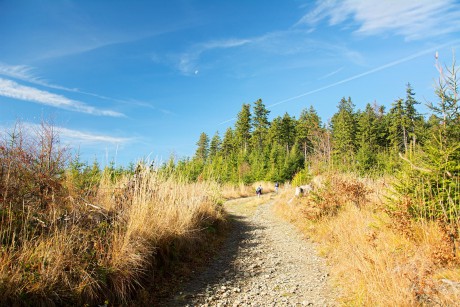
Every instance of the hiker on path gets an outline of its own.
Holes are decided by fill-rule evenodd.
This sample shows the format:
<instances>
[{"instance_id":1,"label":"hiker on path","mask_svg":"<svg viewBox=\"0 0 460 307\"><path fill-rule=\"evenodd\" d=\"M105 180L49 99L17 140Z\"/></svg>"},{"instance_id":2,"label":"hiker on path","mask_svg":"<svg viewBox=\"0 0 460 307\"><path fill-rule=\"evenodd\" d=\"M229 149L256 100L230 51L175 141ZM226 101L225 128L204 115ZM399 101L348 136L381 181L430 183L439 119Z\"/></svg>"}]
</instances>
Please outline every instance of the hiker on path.
<instances>
[{"instance_id":1,"label":"hiker on path","mask_svg":"<svg viewBox=\"0 0 460 307\"><path fill-rule=\"evenodd\" d=\"M256 190L256 193L258 197L260 197L262 193L262 188L260 184L259 186Z\"/></svg>"}]
</instances>

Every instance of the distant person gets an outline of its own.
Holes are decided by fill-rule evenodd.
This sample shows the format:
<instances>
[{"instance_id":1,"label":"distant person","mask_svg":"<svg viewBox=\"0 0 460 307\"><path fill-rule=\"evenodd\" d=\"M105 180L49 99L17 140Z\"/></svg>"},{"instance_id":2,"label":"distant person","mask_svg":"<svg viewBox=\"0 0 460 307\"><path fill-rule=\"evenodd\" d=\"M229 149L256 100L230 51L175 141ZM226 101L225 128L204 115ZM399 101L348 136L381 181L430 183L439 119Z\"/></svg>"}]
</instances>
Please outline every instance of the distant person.
<instances>
[{"instance_id":1,"label":"distant person","mask_svg":"<svg viewBox=\"0 0 460 307\"><path fill-rule=\"evenodd\" d=\"M256 190L256 193L258 197L260 197L262 193L262 188L260 184L259 186Z\"/></svg>"},{"instance_id":2,"label":"distant person","mask_svg":"<svg viewBox=\"0 0 460 307\"><path fill-rule=\"evenodd\" d=\"M275 192L277 195L278 192L279 184L277 181L275 184Z\"/></svg>"}]
</instances>

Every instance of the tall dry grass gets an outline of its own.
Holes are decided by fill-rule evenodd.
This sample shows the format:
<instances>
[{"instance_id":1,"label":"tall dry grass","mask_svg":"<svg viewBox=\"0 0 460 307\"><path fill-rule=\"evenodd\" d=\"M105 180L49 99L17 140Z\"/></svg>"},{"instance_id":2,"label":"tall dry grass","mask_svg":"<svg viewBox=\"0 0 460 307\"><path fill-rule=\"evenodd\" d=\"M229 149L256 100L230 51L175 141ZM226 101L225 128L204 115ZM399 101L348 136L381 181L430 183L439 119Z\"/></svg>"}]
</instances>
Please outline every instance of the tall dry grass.
<instances>
[{"instance_id":1,"label":"tall dry grass","mask_svg":"<svg viewBox=\"0 0 460 307\"><path fill-rule=\"evenodd\" d=\"M389 213L384 202L386 189L389 185L389 179L374 180L358 178L352 175L330 174L323 176L311 195L300 198L292 198L294 191L290 191L280 197L276 205L277 212L294 222L309 236L319 244L319 252L327 258L331 267L331 274L335 283L342 293L341 302L346 305L381 306L413 306L428 305L455 306L460 298L460 286L459 253L453 254L449 238L442 226L436 222L418 221L402 216L397 216Z\"/></svg>"},{"instance_id":2,"label":"tall dry grass","mask_svg":"<svg viewBox=\"0 0 460 307\"><path fill-rule=\"evenodd\" d=\"M219 190L216 184L205 182L189 184L162 177L154 170L147 167L139 168L135 176L125 175L115 181L107 176L103 177L90 199L74 193L75 189L66 186L68 182L63 167L65 161L61 160L60 147L56 146L54 134L49 135L54 139L37 143L35 137L28 138L20 132L13 140L6 138L0 143L0 165L1 169L0 194L0 305L63 305L102 304L107 301L113 304L127 304L137 290L148 284L158 282L158 277L179 260L200 250L209 248L208 237L216 232L225 219L221 208ZM41 160L34 157L35 152Z\"/></svg>"}]
</instances>

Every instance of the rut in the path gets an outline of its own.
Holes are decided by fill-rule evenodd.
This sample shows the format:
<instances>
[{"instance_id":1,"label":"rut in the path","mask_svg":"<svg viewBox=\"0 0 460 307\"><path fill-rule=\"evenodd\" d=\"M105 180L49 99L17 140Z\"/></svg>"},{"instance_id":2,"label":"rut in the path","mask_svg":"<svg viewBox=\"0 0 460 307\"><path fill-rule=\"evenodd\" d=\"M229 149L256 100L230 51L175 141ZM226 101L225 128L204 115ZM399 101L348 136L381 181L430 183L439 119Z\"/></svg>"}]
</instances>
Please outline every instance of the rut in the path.
<instances>
[{"instance_id":1,"label":"rut in the path","mask_svg":"<svg viewBox=\"0 0 460 307\"><path fill-rule=\"evenodd\" d=\"M274 216L271 210L272 202L267 200L265 204L258 206L255 212L249 214L238 210L237 206L233 207L232 218L232 232L214 261L202 272L187 284L183 288L167 305L172 306L300 306L335 306L335 295L328 285L328 273L323 259L317 256L313 244L302 239L300 235L293 226Z\"/></svg>"}]
</instances>

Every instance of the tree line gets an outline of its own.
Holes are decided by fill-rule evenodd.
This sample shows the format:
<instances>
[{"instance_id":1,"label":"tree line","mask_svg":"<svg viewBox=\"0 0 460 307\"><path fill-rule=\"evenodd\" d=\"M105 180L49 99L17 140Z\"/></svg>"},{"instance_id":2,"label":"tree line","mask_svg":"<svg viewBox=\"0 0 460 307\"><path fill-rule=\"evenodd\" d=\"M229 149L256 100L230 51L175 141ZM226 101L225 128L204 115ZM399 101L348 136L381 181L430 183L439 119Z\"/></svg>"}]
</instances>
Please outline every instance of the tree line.
<instances>
[{"instance_id":1,"label":"tree line","mask_svg":"<svg viewBox=\"0 0 460 307\"><path fill-rule=\"evenodd\" d=\"M192 158L183 159L177 163L170 161L163 166L163 170L174 169L191 180L212 179L222 182L249 183L262 180L283 182L291 180L301 170L342 169L375 174L392 173L397 170L401 161L398 157L399 153L405 154L416 147L426 143L428 132L440 123L439 117L435 114L427 120L417 110L418 102L415 98L414 89L407 83L405 98L395 100L387 113L384 106L369 102L363 110L356 110L351 97L343 98L338 102L337 111L328 122L323 122L313 106L303 110L297 118L287 113L269 120L270 111L266 107L261 98L251 104L243 104L239 112L234 126L228 128L222 136L218 131L211 137L203 131L199 137L195 154Z\"/></svg>"},{"instance_id":2,"label":"tree line","mask_svg":"<svg viewBox=\"0 0 460 307\"><path fill-rule=\"evenodd\" d=\"M190 181L209 180L224 182L249 184L257 181L288 182L295 184L306 183L313 175L328 171L351 171L363 176L377 177L387 174L396 179L393 185L396 194L393 202L404 208L412 217L441 220L448 225L456 225L453 229L460 229L460 113L457 70L454 56L451 66L436 64L439 74L435 90L436 100L427 104L429 114L421 114L417 108L420 104L411 85L407 83L404 98L395 99L388 109L376 103L369 103L361 110L357 110L351 98L343 97L338 103L336 113L324 123L313 106L303 110L297 118L287 113L269 120L269 111L261 99L249 104L243 104L233 127L229 127L222 136L218 131L211 137L203 132L198 138L195 156L177 161L172 157L160 170Z\"/></svg>"}]
</instances>

